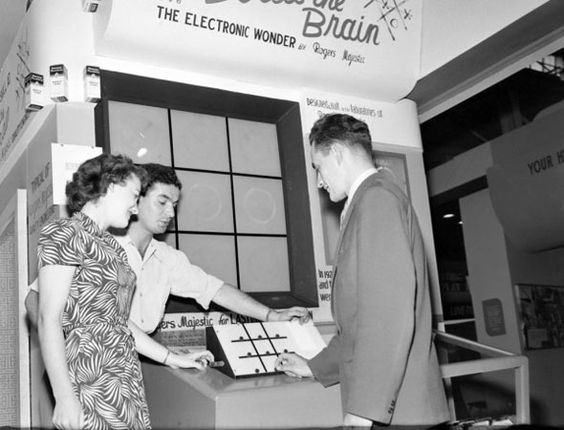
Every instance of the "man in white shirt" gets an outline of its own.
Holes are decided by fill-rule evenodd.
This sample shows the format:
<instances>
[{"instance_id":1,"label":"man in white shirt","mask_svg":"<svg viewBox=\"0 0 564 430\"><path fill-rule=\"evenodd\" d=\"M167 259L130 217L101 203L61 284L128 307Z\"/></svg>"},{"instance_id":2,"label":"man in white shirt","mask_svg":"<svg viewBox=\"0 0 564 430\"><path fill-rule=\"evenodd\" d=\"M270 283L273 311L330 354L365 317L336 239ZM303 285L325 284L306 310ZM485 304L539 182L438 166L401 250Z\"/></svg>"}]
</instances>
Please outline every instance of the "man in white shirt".
<instances>
[{"instance_id":1,"label":"man in white shirt","mask_svg":"<svg viewBox=\"0 0 564 430\"><path fill-rule=\"evenodd\" d=\"M272 310L236 288L205 272L199 267L192 264L184 253L159 240L154 239L153 235L164 233L175 214L175 209L180 197L181 184L172 168L157 164L145 164L149 179L146 189L139 198L137 219L132 218L125 235L115 237L125 250L130 264L137 276L137 286L135 291L130 314L130 318L139 328L147 333L155 331L162 319L169 295L194 298L202 307L208 308L211 301L236 313L264 321L282 321L297 318L302 322L308 322L310 315L308 310L300 306L282 310ZM37 292L32 288L26 299L26 307L30 321L35 324L37 320Z\"/></svg>"},{"instance_id":2,"label":"man in white shirt","mask_svg":"<svg viewBox=\"0 0 564 430\"><path fill-rule=\"evenodd\" d=\"M145 190L139 198L137 218L132 218L126 235L116 238L126 251L130 264L138 276L138 280L132 304L130 317L144 332L151 333L156 329L162 318L169 295L194 298L203 308L208 308L211 301L231 311L265 321L280 321L298 318L304 322L309 319L308 309L301 307L294 307L282 310L271 309L234 287L205 272L190 262L184 253L153 237L155 235L164 233L175 214L175 209L180 197L181 184L172 168L157 164L146 164L144 169L148 172L149 181Z\"/></svg>"}]
</instances>

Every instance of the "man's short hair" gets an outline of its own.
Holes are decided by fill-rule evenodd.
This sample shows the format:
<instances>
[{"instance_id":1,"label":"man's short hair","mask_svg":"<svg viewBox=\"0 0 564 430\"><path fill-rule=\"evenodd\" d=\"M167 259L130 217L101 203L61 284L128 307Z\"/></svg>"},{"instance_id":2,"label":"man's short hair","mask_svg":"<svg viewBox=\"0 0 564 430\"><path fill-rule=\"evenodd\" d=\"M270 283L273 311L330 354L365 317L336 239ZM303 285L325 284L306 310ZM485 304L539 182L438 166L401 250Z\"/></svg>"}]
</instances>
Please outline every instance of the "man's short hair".
<instances>
[{"instance_id":1,"label":"man's short hair","mask_svg":"<svg viewBox=\"0 0 564 430\"><path fill-rule=\"evenodd\" d=\"M311 130L309 138L310 144L316 148L327 154L333 144L338 142L354 149L361 149L368 157L372 158L372 141L369 129L366 123L350 115L344 114L326 114L318 119L314 124Z\"/></svg>"},{"instance_id":2,"label":"man's short hair","mask_svg":"<svg viewBox=\"0 0 564 430\"><path fill-rule=\"evenodd\" d=\"M148 179L147 180L146 185L141 191L141 196L145 196L148 190L156 183L161 183L167 185L171 185L175 186L180 190L182 189L182 185L177 176L175 171L172 167L159 164L155 163L147 163L142 165L143 169L146 171Z\"/></svg>"}]
</instances>

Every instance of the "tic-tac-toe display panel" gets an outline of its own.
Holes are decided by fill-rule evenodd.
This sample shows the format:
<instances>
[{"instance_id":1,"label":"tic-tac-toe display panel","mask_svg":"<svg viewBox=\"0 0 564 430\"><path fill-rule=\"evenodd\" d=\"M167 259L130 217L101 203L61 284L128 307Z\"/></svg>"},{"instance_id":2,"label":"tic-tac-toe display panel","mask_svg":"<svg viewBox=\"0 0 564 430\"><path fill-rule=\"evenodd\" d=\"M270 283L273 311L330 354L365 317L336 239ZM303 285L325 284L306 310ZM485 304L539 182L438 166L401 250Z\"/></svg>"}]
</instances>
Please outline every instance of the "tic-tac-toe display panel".
<instances>
[{"instance_id":1,"label":"tic-tac-toe display panel","mask_svg":"<svg viewBox=\"0 0 564 430\"><path fill-rule=\"evenodd\" d=\"M218 325L206 328L207 347L214 355L216 361L223 361L225 364L217 369L234 378L273 374L280 373L274 367L277 356L285 352L295 352L309 359L325 346L320 334L312 323L302 325L296 322L259 322L253 323L226 325L222 326Z\"/></svg>"}]
</instances>

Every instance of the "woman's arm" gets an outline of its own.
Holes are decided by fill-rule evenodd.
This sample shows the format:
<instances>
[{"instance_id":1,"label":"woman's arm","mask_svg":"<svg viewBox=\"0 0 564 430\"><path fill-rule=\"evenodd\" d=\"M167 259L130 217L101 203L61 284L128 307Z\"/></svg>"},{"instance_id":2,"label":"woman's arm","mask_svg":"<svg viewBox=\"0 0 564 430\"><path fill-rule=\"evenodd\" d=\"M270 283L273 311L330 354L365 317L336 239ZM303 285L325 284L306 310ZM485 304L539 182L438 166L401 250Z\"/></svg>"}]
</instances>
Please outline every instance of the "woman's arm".
<instances>
[{"instance_id":1,"label":"woman's arm","mask_svg":"<svg viewBox=\"0 0 564 430\"><path fill-rule=\"evenodd\" d=\"M166 365L173 368L193 368L202 369L206 366L208 362L213 361L213 355L207 350L192 352L185 354L176 354L157 342L140 329L133 321L129 320L129 327L135 339L136 347L138 353L147 357L155 361Z\"/></svg>"},{"instance_id":2,"label":"woman's arm","mask_svg":"<svg viewBox=\"0 0 564 430\"><path fill-rule=\"evenodd\" d=\"M53 415L53 423L56 428L69 429L82 428L83 422L82 407L73 390L65 354L65 343L62 328L62 315L70 290L73 275L76 270L76 266L48 265L39 269L39 300L38 329L41 351L56 402Z\"/></svg>"}]
</instances>

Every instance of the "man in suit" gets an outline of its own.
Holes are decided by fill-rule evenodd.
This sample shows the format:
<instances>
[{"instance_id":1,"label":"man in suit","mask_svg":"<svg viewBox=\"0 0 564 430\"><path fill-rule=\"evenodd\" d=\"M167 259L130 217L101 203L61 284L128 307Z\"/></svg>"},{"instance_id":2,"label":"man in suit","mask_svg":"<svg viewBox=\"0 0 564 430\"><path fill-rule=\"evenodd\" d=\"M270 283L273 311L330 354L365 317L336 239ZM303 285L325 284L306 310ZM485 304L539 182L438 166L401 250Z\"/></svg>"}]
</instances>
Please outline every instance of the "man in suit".
<instances>
[{"instance_id":1,"label":"man in suit","mask_svg":"<svg viewBox=\"0 0 564 430\"><path fill-rule=\"evenodd\" d=\"M372 160L371 136L367 124L349 115L334 114L321 117L313 126L310 136L312 163L317 173L318 187L326 189L333 203L347 198L343 212L333 273L332 312L338 331L326 348L309 361L296 354L283 354L278 357L277 368L295 377L314 377L326 387L340 382L345 426L400 425L430 426L449 420L449 414L436 353L432 340L432 318L425 251L417 218L407 197L393 181L386 169L375 170Z\"/></svg>"}]
</instances>

